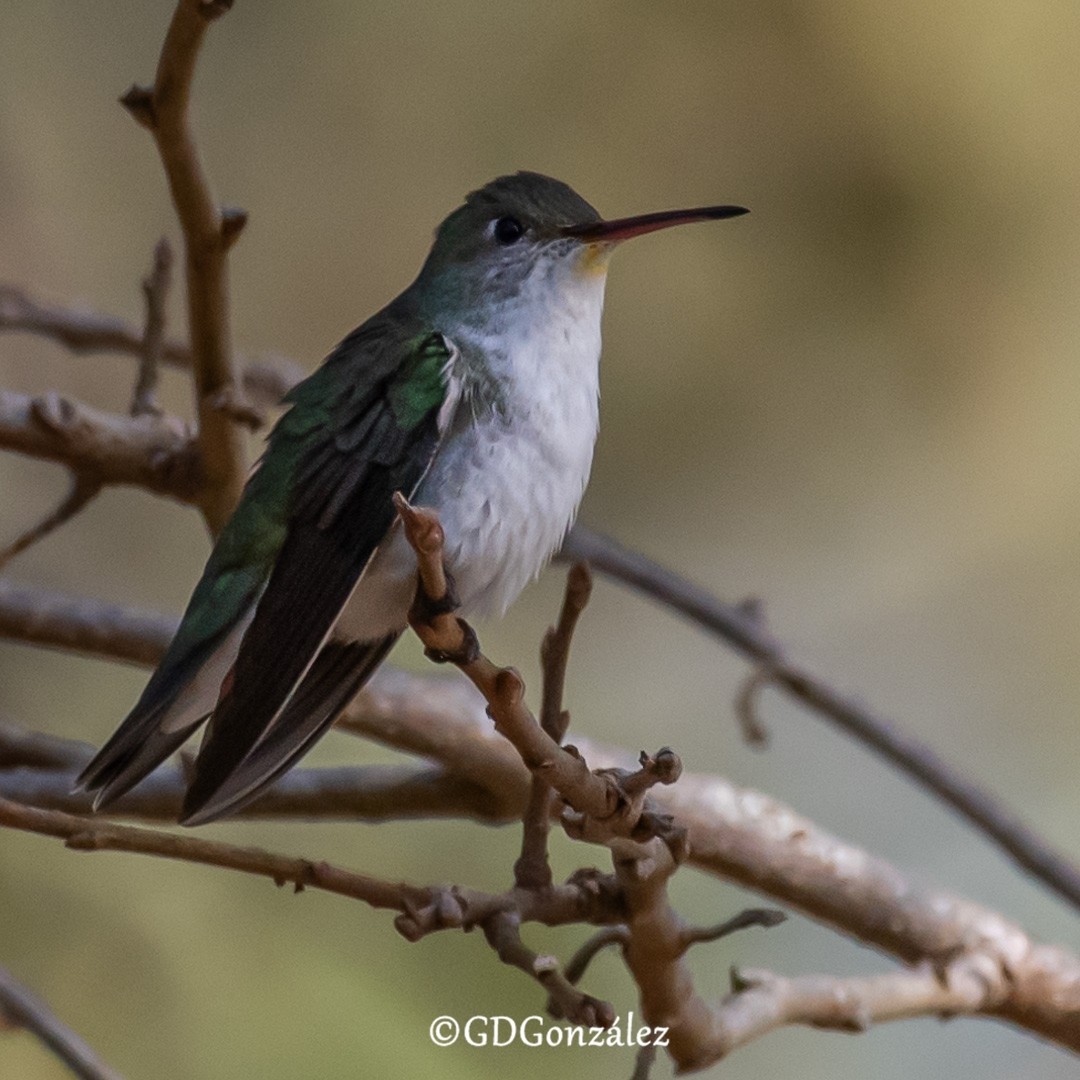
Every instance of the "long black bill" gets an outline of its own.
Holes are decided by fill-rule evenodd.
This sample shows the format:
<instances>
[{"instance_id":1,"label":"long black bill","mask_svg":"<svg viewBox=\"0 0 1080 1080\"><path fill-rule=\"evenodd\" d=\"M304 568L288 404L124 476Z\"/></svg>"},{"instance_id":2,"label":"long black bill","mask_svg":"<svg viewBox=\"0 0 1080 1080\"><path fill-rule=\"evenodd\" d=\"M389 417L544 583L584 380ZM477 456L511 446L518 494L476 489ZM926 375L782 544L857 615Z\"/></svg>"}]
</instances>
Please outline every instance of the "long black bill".
<instances>
[{"instance_id":1,"label":"long black bill","mask_svg":"<svg viewBox=\"0 0 1080 1080\"><path fill-rule=\"evenodd\" d=\"M568 227L563 231L566 235L588 243L614 243L679 224L736 217L749 213L748 209L738 206L724 205L717 206L657 212L630 217Z\"/></svg>"}]
</instances>

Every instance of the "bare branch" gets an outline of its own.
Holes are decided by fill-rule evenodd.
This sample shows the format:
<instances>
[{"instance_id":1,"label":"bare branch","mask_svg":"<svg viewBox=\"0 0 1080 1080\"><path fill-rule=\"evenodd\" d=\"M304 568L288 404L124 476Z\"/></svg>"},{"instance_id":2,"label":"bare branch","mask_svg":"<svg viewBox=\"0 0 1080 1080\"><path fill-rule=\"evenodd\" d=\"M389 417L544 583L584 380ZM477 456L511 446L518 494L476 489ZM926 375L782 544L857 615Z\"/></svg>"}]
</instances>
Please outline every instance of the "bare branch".
<instances>
[{"instance_id":1,"label":"bare branch","mask_svg":"<svg viewBox=\"0 0 1080 1080\"><path fill-rule=\"evenodd\" d=\"M59 1019L42 1000L18 983L8 971L0 966L0 1019L5 1018L14 1025L32 1033L62 1061L71 1073L83 1080L122 1080L119 1074L105 1064L88 1044Z\"/></svg>"},{"instance_id":2,"label":"bare branch","mask_svg":"<svg viewBox=\"0 0 1080 1080\"><path fill-rule=\"evenodd\" d=\"M0 389L0 448L66 465L75 472L102 484L133 485L186 502L196 501L202 478L197 451L185 427L175 420L152 416L128 417L105 413L51 392L38 398Z\"/></svg>"},{"instance_id":3,"label":"bare branch","mask_svg":"<svg viewBox=\"0 0 1080 1080\"><path fill-rule=\"evenodd\" d=\"M273 854L254 848L236 846L189 836L121 825L25 806L0 797L0 825L63 839L69 849L90 851L126 851L219 867L270 878L280 885L291 882L299 891L309 887L360 900L375 908L403 911L408 903L421 902L427 895L425 890L401 883L390 883L319 862Z\"/></svg>"},{"instance_id":4,"label":"bare branch","mask_svg":"<svg viewBox=\"0 0 1080 1080\"><path fill-rule=\"evenodd\" d=\"M503 963L516 967L537 981L548 993L549 1007L557 1017L589 1027L608 1027L614 1022L615 1014L611 1004L579 991L561 970L555 957L539 955L525 945L520 936L520 921L514 912L500 912L482 924L486 939Z\"/></svg>"},{"instance_id":5,"label":"bare branch","mask_svg":"<svg viewBox=\"0 0 1080 1080\"><path fill-rule=\"evenodd\" d=\"M1002 974L983 958L972 957L941 971L928 964L875 977L842 979L825 976L783 978L766 972L744 971L733 972L734 992L717 1006L712 1017L711 1043L713 1052L708 1061L715 1061L743 1045L781 1027L796 1024L847 1032L862 1032L877 1023L920 1016L937 1016L943 1019L990 1010L1007 992L1002 985Z\"/></svg>"},{"instance_id":6,"label":"bare branch","mask_svg":"<svg viewBox=\"0 0 1080 1080\"><path fill-rule=\"evenodd\" d=\"M163 654L175 632L178 620L155 612L141 611L88 598L76 597L52 591L22 587L0 580L0 638L149 666L156 664Z\"/></svg>"},{"instance_id":7,"label":"bare branch","mask_svg":"<svg viewBox=\"0 0 1080 1080\"><path fill-rule=\"evenodd\" d=\"M146 309L145 323L138 375L130 411L133 416L147 414L160 415L161 411L156 404L155 396L160 366L164 352L166 321L166 302L171 279L172 251L167 239L163 237L155 247L152 270L142 283Z\"/></svg>"},{"instance_id":8,"label":"bare branch","mask_svg":"<svg viewBox=\"0 0 1080 1080\"><path fill-rule=\"evenodd\" d=\"M709 630L769 673L769 681L831 721L939 797L997 843L1014 861L1076 907L1080 907L1080 865L1064 854L1056 851L996 798L960 774L925 745L847 697L804 668L788 660L781 645L767 633L754 611L742 606L726 604L666 568L606 537L578 525L572 530L562 550L562 559L587 560L595 569L661 602Z\"/></svg>"},{"instance_id":9,"label":"bare branch","mask_svg":"<svg viewBox=\"0 0 1080 1080\"><path fill-rule=\"evenodd\" d=\"M32 297L24 290L11 285L0 285L0 330L27 332L55 340L77 354L119 353L137 357L142 356L144 334L129 322L114 316L47 304ZM284 359L245 361L242 382L244 393L264 409L276 406L285 394L305 374L298 364ZM192 366L191 353L187 345L179 340L166 338L163 342L161 359L164 365L190 371Z\"/></svg>"},{"instance_id":10,"label":"bare branch","mask_svg":"<svg viewBox=\"0 0 1080 1080\"><path fill-rule=\"evenodd\" d=\"M578 983L594 958L606 948L615 945L624 945L628 939L628 930L623 924L602 929L589 938L579 947L565 967L566 977L574 984Z\"/></svg>"},{"instance_id":11,"label":"bare branch","mask_svg":"<svg viewBox=\"0 0 1080 1080\"><path fill-rule=\"evenodd\" d=\"M190 126L188 110L198 53L207 28L229 6L204 0L178 0L160 55L153 88L133 87L121 100L155 138L184 237L188 314L204 482L197 498L212 533L218 533L240 497L246 475L244 438L238 423L219 408L221 396L239 394L231 344L226 252L235 240L241 220L234 214L225 217L213 197Z\"/></svg>"},{"instance_id":12,"label":"bare branch","mask_svg":"<svg viewBox=\"0 0 1080 1080\"><path fill-rule=\"evenodd\" d=\"M57 507L44 518L17 537L0 551L0 571L12 559L46 537L78 514L101 491L101 483L82 474L73 474L69 492Z\"/></svg>"},{"instance_id":13,"label":"bare branch","mask_svg":"<svg viewBox=\"0 0 1080 1080\"><path fill-rule=\"evenodd\" d=\"M591 579L586 565L576 563L567 575L563 604L557 626L547 629L541 648L543 675L542 704L540 718L541 727L555 742L561 744L569 722L569 714L562 706L566 669L574 628L588 601L591 590ZM521 853L514 865L515 881L522 887L543 888L551 883L552 877L547 848L552 797L552 788L543 776L535 773L531 777L529 800L524 814Z\"/></svg>"},{"instance_id":14,"label":"bare branch","mask_svg":"<svg viewBox=\"0 0 1080 1080\"><path fill-rule=\"evenodd\" d=\"M651 1070L657 1055L656 1045L652 1042L648 1042L645 1046L639 1048L635 1061L635 1068L629 1080L649 1080Z\"/></svg>"},{"instance_id":15,"label":"bare branch","mask_svg":"<svg viewBox=\"0 0 1080 1080\"><path fill-rule=\"evenodd\" d=\"M500 800L472 781L452 775L438 765L412 764L293 769L257 800L229 820L257 820L380 821L453 818L492 824L508 821ZM38 763L61 751L51 743L65 743L39 734L16 739L9 728L0 728L0 796L27 806L82 815L92 814L92 796L72 790L79 769L91 758L91 748L71 742L70 761L52 767ZM123 819L174 824L178 816L188 781L180 769L164 765L110 807L110 814Z\"/></svg>"},{"instance_id":16,"label":"bare branch","mask_svg":"<svg viewBox=\"0 0 1080 1080\"><path fill-rule=\"evenodd\" d=\"M909 964L928 959L942 968L969 950L992 956L1010 978L1010 996L989 1014L1075 1050L1080 1050L1080 959L1062 948L1034 943L1019 926L983 907L930 887L919 887L890 864L827 833L779 801L717 777L685 772L676 785L653 790L656 802L689 829L692 865L753 889ZM385 744L439 760L452 774L485 787L496 796L500 822L522 814L530 778L513 748L493 730L475 689L453 680L383 669L352 705L343 719L348 728ZM147 664L155 663L171 636L174 620L93 602L0 585L0 635ZM630 768L633 759L625 752L579 738L579 744L593 766Z\"/></svg>"},{"instance_id":17,"label":"bare branch","mask_svg":"<svg viewBox=\"0 0 1080 1080\"><path fill-rule=\"evenodd\" d=\"M773 909L747 909L734 916L710 927L687 927L682 932L680 942L683 952L694 944L711 943L744 929L755 926L766 928L775 927L786 920L786 916L783 912Z\"/></svg>"}]
</instances>

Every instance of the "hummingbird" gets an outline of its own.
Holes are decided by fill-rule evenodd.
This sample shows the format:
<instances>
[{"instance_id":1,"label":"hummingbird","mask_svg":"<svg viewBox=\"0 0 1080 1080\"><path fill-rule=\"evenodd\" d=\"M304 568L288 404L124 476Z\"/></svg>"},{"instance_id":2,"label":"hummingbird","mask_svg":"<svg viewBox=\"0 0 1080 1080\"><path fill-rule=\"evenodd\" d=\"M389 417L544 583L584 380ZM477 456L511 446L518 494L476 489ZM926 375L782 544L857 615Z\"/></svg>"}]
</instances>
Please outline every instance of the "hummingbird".
<instances>
[{"instance_id":1,"label":"hummingbird","mask_svg":"<svg viewBox=\"0 0 1080 1080\"><path fill-rule=\"evenodd\" d=\"M609 256L622 241L677 224L739 216L747 210L729 205L659 212L607 221L566 183L529 171L495 179L473 193L439 225L429 254L413 284L347 336L316 371L293 388L236 508L217 540L173 640L134 708L81 774L77 787L95 793L95 810L132 788L208 721L179 818L185 826L209 822L245 806L309 750L373 673L405 628L416 587L416 562L395 514L395 492L437 511L445 534L444 558L465 614L501 615L558 549L577 512L588 479L598 430L601 317Z\"/></svg>"}]
</instances>

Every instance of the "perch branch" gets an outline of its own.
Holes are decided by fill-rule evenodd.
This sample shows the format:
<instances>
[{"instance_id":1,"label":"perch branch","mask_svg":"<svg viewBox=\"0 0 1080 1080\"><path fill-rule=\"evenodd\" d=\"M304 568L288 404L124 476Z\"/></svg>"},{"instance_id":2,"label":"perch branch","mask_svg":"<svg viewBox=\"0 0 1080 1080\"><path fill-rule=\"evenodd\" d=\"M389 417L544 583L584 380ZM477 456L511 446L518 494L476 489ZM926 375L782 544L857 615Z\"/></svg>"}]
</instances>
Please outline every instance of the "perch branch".
<instances>
[{"instance_id":1,"label":"perch branch","mask_svg":"<svg viewBox=\"0 0 1080 1080\"><path fill-rule=\"evenodd\" d=\"M940 891L917 886L891 865L825 832L775 799L734 785L720 777L688 773L674 786L655 790L654 800L690 830L691 862L700 869L751 888L910 964L928 959L940 967L970 952L990 955L1011 978L1009 996L988 1014L1080 1052L1080 959L1062 948L1034 943L1020 927L988 909ZM483 701L470 686L450 680L385 669L351 705L344 721L353 729L390 746L435 758L457 777L475 782L495 795L499 821L512 820L524 811L530 780L517 755L485 718ZM173 619L46 593L42 603L33 590L15 590L0 583L0 635L147 664L155 663L171 636ZM578 739L592 764L625 768L631 763L627 753ZM294 770L289 779L303 777L310 770Z\"/></svg>"}]
</instances>

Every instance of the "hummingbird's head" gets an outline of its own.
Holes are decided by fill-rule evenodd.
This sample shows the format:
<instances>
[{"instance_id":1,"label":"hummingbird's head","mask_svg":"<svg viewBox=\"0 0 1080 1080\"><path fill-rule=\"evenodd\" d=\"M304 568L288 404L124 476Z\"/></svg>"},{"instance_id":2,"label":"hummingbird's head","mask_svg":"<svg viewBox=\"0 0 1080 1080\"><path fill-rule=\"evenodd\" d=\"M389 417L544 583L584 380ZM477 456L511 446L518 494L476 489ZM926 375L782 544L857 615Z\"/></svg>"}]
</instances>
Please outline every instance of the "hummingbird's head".
<instances>
[{"instance_id":1,"label":"hummingbird's head","mask_svg":"<svg viewBox=\"0 0 1080 1080\"><path fill-rule=\"evenodd\" d=\"M743 208L727 206L663 212L605 222L594 208L565 183L537 173L521 172L496 179L468 195L463 205L451 213L438 228L432 249L418 279L426 296L441 306L452 306L457 312L488 312L524 303L541 308L555 296L568 297L578 293L601 294L608 258L615 245L626 239L679 223L735 216L746 212Z\"/></svg>"}]
</instances>

